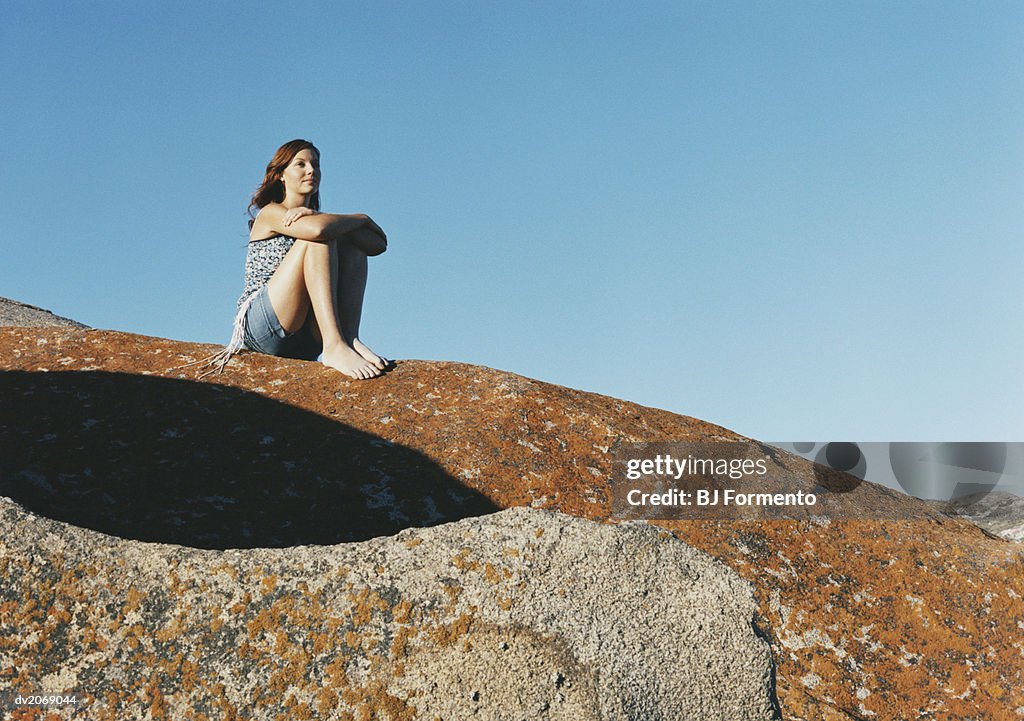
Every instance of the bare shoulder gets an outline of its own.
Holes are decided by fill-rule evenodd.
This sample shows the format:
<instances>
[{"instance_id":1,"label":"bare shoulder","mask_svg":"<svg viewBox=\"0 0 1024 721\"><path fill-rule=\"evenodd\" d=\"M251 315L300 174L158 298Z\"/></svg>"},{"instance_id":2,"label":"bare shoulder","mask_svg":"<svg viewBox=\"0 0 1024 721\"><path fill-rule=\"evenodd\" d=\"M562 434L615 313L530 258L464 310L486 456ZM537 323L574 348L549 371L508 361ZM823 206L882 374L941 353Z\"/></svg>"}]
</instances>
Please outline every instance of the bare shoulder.
<instances>
[{"instance_id":1,"label":"bare shoulder","mask_svg":"<svg viewBox=\"0 0 1024 721\"><path fill-rule=\"evenodd\" d=\"M280 203L270 203L262 208L257 215L250 230L250 240L257 240L269 237L281 232L279 228L283 227L283 221L286 210Z\"/></svg>"}]
</instances>

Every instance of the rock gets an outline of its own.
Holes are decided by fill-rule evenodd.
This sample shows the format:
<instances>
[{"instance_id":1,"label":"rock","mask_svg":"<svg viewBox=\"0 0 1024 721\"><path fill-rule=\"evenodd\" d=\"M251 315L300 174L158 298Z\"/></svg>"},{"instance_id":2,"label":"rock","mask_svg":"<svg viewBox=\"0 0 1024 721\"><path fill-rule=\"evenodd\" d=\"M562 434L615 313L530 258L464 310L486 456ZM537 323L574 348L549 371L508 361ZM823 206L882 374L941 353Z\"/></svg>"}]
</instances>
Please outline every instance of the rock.
<instances>
[{"instance_id":1,"label":"rock","mask_svg":"<svg viewBox=\"0 0 1024 721\"><path fill-rule=\"evenodd\" d=\"M517 506L544 508L601 520L610 514L610 449L613 443L663 439L749 441L727 429L654 409L466 364L407 361L371 384L351 381L318 365L247 353L236 358L226 373L197 384L194 370L175 367L208 354L214 348L108 331L0 329L2 397L26 399L7 408L8 420L0 435L10 450L0 466L7 469L0 490L38 513L121 537L210 548L279 546L355 541ZM943 518L941 513L887 489L864 483L855 493L833 495L850 515L865 509L883 517ZM822 483L805 460L781 456L772 469L775 478L796 476L808 492Z\"/></svg>"},{"instance_id":2,"label":"rock","mask_svg":"<svg viewBox=\"0 0 1024 721\"><path fill-rule=\"evenodd\" d=\"M0 326L54 327L88 328L87 326L76 321L56 315L49 311L36 307L5 298L0 297Z\"/></svg>"},{"instance_id":3,"label":"rock","mask_svg":"<svg viewBox=\"0 0 1024 721\"><path fill-rule=\"evenodd\" d=\"M1011 493L1000 491L993 491L988 493L974 494L946 502L936 502L936 506L948 514L965 518L991 533L1011 541L1019 542L1024 541L1024 498Z\"/></svg>"},{"instance_id":4,"label":"rock","mask_svg":"<svg viewBox=\"0 0 1024 721\"><path fill-rule=\"evenodd\" d=\"M104 331L0 328L0 390L6 421L0 425L0 491L37 513L124 537L217 549L366 540L414 526L443 524L514 506L536 507L605 522L610 516L611 447L615 442L724 440L758 444L723 428L684 416L457 362L404 361L384 377L368 382L351 382L316 364L243 353L221 374L196 383L194 370L174 367L212 352L213 347ZM917 500L865 482L836 500L834 521L811 513L789 520L651 521L727 565L753 585L757 625L773 648L778 702L786 720L933 718L1018 719L1015 709L1024 707L1024 556L1020 545L989 537L968 521L947 516ZM828 482L809 462L776 450L765 486L793 477L808 491Z\"/></svg>"},{"instance_id":5,"label":"rock","mask_svg":"<svg viewBox=\"0 0 1024 721\"><path fill-rule=\"evenodd\" d=\"M592 719L676 719L767 720L773 718L770 651L751 626L755 607L750 587L725 565L646 524L609 526L546 511L516 509L428 529L409 529L393 537L327 547L207 551L118 539L32 516L4 498L0 503L3 625L19 632L5 638L3 687L86 695L78 710L92 720L341 718L377 718Z\"/></svg>"}]
</instances>

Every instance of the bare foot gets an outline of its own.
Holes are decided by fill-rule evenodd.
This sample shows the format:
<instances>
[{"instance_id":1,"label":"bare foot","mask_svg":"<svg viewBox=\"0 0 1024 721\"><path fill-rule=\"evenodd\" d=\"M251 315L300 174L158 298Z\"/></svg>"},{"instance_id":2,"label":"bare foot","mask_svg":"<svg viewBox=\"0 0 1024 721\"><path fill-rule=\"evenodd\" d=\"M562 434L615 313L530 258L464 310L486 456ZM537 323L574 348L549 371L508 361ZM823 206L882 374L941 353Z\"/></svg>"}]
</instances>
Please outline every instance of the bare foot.
<instances>
[{"instance_id":1,"label":"bare foot","mask_svg":"<svg viewBox=\"0 0 1024 721\"><path fill-rule=\"evenodd\" d=\"M381 370L385 369L389 361L377 355L359 339L355 338L352 343L353 349L363 358L371 363L377 368Z\"/></svg>"},{"instance_id":2,"label":"bare foot","mask_svg":"<svg viewBox=\"0 0 1024 721\"><path fill-rule=\"evenodd\" d=\"M343 373L354 379L368 379L380 375L380 370L372 363L347 345L344 344L323 349L322 363Z\"/></svg>"}]
</instances>

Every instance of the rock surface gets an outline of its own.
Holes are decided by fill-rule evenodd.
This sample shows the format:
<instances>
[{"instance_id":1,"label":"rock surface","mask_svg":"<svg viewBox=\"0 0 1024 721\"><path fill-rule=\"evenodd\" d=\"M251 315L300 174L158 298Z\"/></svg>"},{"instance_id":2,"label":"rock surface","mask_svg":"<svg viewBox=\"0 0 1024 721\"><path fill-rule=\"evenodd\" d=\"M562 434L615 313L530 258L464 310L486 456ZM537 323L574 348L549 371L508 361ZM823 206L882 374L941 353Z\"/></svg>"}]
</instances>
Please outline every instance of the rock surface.
<instances>
[{"instance_id":1,"label":"rock surface","mask_svg":"<svg viewBox=\"0 0 1024 721\"><path fill-rule=\"evenodd\" d=\"M989 493L971 495L948 502L937 502L936 506L948 514L965 518L988 531L1005 539L1018 542L1024 541L1024 498L1011 493L994 491Z\"/></svg>"},{"instance_id":2,"label":"rock surface","mask_svg":"<svg viewBox=\"0 0 1024 721\"><path fill-rule=\"evenodd\" d=\"M0 329L1 392L11 421L3 423L2 491L34 511L121 536L220 548L361 540L415 526L444 523L512 506L533 506L600 521L610 519L611 446L617 441L732 440L754 443L723 428L660 410L463 364L408 361L374 382L351 382L316 364L245 354L234 360L224 374L196 384L193 371L171 369L214 348L108 331ZM1020 719L1024 703L1024 560L1020 545L989 537L973 524L941 514L924 503L865 483L836 502L843 512L867 509L867 520L826 520L814 514L788 521L656 521L657 525L728 565L754 586L756 621L774 650L777 694L784 718L809 721L863 719ZM765 486L795 477L810 491L825 482L810 462L776 451ZM216 498L202 498L203 488L169 489L161 466L183 462L183 454L193 462L176 468L218 482ZM350 513L316 513L316 505L344 494ZM203 439L216 428L222 429L212 445ZM138 510L146 522L124 520ZM258 496L260 502L245 506L246 495ZM309 521L314 530L295 530ZM308 492L316 503L301 503Z\"/></svg>"},{"instance_id":3,"label":"rock surface","mask_svg":"<svg viewBox=\"0 0 1024 721\"><path fill-rule=\"evenodd\" d=\"M51 327L61 327L88 328L84 324L52 313L44 309L22 303L9 299L0 297L0 326Z\"/></svg>"},{"instance_id":4,"label":"rock surface","mask_svg":"<svg viewBox=\"0 0 1024 721\"><path fill-rule=\"evenodd\" d=\"M646 524L613 527L545 511L517 509L428 529L406 530L394 537L328 547L211 551L121 540L29 515L5 499L0 501L0 571L6 581L0 595L4 626L20 629L2 643L4 661L19 670L2 678L3 687L88 693L78 711L95 720L189 719L368 718L372 709L384 718L586 719L697 718L731 721L772 719L770 651L751 626L755 606L750 587L726 566Z\"/></svg>"}]
</instances>

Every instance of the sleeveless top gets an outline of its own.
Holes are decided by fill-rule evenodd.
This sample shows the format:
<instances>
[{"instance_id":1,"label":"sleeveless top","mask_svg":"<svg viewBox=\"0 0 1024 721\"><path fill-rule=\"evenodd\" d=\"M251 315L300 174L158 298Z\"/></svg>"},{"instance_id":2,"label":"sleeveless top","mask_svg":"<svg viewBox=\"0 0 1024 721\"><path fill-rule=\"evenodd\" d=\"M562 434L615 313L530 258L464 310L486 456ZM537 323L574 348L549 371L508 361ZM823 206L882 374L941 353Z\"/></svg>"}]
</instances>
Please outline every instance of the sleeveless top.
<instances>
[{"instance_id":1,"label":"sleeveless top","mask_svg":"<svg viewBox=\"0 0 1024 721\"><path fill-rule=\"evenodd\" d=\"M244 290L236 305L240 308L248 298L260 290L268 281L294 243L295 238L279 234L266 238L248 242L245 266Z\"/></svg>"},{"instance_id":2,"label":"sleeveless top","mask_svg":"<svg viewBox=\"0 0 1024 721\"><path fill-rule=\"evenodd\" d=\"M214 373L221 373L233 356L244 348L245 318L249 307L256 294L264 287L294 243L295 238L281 234L249 242L247 247L244 289L238 301L231 339L221 351L202 359L185 364L180 368L197 365L209 368L200 374L199 379Z\"/></svg>"}]
</instances>

